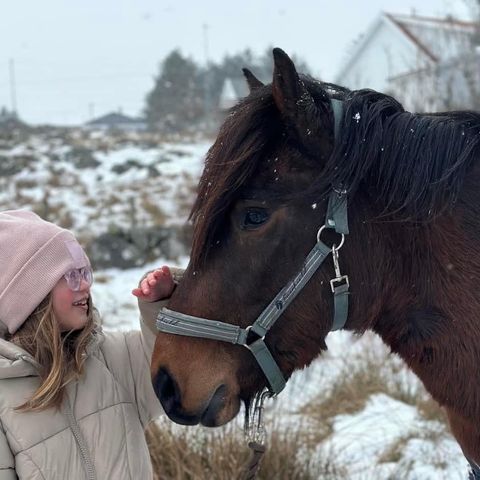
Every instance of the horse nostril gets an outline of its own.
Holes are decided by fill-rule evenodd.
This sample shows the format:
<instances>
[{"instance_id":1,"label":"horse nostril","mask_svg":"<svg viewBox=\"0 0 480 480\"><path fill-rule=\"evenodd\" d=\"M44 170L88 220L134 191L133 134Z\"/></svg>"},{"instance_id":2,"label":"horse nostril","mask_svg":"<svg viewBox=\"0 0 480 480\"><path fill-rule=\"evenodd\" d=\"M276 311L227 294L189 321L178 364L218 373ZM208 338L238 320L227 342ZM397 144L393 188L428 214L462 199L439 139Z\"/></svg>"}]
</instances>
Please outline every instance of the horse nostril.
<instances>
[{"instance_id":1,"label":"horse nostril","mask_svg":"<svg viewBox=\"0 0 480 480\"><path fill-rule=\"evenodd\" d=\"M177 383L170 374L167 369L162 367L159 370L152 383L155 392L165 412L172 421L184 425L194 425L198 424L202 412L190 414L183 409L181 402L181 397L180 390Z\"/></svg>"},{"instance_id":2,"label":"horse nostril","mask_svg":"<svg viewBox=\"0 0 480 480\"><path fill-rule=\"evenodd\" d=\"M207 408L202 416L201 423L205 426L209 427L213 427L218 426L218 421L217 417L218 413L225 405L227 389L226 385L220 385L217 389L211 399Z\"/></svg>"},{"instance_id":3,"label":"horse nostril","mask_svg":"<svg viewBox=\"0 0 480 480\"><path fill-rule=\"evenodd\" d=\"M162 405L166 413L170 412L180 401L180 395L179 390L176 383L171 376L168 371L164 368L160 368L154 380L153 384L154 390Z\"/></svg>"}]
</instances>

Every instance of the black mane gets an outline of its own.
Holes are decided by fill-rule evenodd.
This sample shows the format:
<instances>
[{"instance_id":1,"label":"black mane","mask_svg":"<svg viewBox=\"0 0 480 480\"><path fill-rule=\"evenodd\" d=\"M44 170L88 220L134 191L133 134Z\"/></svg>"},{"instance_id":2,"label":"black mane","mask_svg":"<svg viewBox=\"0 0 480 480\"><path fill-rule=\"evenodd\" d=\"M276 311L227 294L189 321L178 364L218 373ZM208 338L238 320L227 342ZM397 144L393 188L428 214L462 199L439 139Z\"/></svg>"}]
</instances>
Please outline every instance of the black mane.
<instances>
[{"instance_id":1,"label":"black mane","mask_svg":"<svg viewBox=\"0 0 480 480\"><path fill-rule=\"evenodd\" d=\"M344 114L339 135L332 154L308 194L320 199L334 186L341 185L348 190L349 198L353 198L359 189L365 189L379 206L383 216L396 221L422 221L431 219L454 205L468 169L477 153L480 137L480 115L473 112L450 112L435 114L415 114L405 111L400 103L390 96L370 90L351 91L333 84L326 84L304 77L303 81L316 103L325 101L326 95L344 101ZM260 161L274 144L283 141L285 129L273 100L271 84L255 90L245 99L232 109L220 132L216 141L207 154L205 169L200 180L198 196L191 214L194 224L194 239L192 251L192 263L197 264L207 253L231 205L237 197L241 187L247 183L255 172Z\"/></svg>"},{"instance_id":2,"label":"black mane","mask_svg":"<svg viewBox=\"0 0 480 480\"><path fill-rule=\"evenodd\" d=\"M369 90L360 90L349 94L345 101L345 112L340 135L335 150L318 180L317 189L322 191L340 183L347 188L352 198L359 188L367 188L386 216L397 221L404 220L423 221L431 219L454 205L468 170L476 157L480 140L480 115L473 112L447 112L435 114L415 114L408 112L392 97Z\"/></svg>"}]
</instances>

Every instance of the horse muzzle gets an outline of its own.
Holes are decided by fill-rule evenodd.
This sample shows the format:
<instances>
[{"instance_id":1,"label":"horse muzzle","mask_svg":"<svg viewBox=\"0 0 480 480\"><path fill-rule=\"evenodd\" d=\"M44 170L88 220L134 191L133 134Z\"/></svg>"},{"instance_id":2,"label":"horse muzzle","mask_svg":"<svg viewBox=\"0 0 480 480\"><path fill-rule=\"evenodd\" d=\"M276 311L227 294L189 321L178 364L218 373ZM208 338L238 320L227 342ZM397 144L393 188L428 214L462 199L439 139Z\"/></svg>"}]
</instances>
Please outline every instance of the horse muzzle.
<instances>
[{"instance_id":1,"label":"horse muzzle","mask_svg":"<svg viewBox=\"0 0 480 480\"><path fill-rule=\"evenodd\" d=\"M226 385L222 384L217 387L209 399L205 402L195 411L185 409L182 403L182 398L179 386L173 377L166 368L160 368L153 380L153 388L167 416L173 421L179 424L187 426L201 424L208 427L214 427L222 425L232 418L225 419L225 408L227 400L227 389Z\"/></svg>"}]
</instances>

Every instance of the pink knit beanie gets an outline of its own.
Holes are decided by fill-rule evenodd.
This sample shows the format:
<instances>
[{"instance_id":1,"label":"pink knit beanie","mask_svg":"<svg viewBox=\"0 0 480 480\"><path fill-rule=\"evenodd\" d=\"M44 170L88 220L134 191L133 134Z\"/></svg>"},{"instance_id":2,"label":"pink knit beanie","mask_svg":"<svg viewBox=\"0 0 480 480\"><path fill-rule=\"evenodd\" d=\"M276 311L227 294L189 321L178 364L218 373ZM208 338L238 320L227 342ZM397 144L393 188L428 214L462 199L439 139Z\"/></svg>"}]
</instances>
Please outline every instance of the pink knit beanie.
<instances>
[{"instance_id":1,"label":"pink knit beanie","mask_svg":"<svg viewBox=\"0 0 480 480\"><path fill-rule=\"evenodd\" d=\"M0 321L4 323L10 333L14 334L53 288L66 272L74 268L80 268L89 265L89 260L81 247L71 232L44 220L34 213L21 210L0 212Z\"/></svg>"}]
</instances>

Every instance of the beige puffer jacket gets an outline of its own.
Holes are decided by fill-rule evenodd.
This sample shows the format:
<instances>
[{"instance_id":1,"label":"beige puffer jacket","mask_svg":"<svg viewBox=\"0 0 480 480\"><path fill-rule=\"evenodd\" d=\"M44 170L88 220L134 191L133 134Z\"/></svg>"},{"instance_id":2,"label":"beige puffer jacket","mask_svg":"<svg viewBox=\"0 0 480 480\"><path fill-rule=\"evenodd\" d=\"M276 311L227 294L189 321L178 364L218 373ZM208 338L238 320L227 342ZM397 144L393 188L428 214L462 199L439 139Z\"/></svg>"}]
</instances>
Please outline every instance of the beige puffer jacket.
<instances>
[{"instance_id":1,"label":"beige puffer jacket","mask_svg":"<svg viewBox=\"0 0 480 480\"><path fill-rule=\"evenodd\" d=\"M152 478L152 469L143 429L150 421L162 413L161 407L154 393L150 378L149 363L155 337L153 323L157 312L164 302L149 303L139 302L142 318L142 331L120 332L106 332L99 335L95 343L90 345L84 374L80 380L67 386L67 397L61 411L49 410L42 412L17 413L12 408L21 404L30 397L38 385L37 371L34 360L23 350L4 339L0 331L0 480L26 479L31 480L119 480L128 479L143 480Z\"/></svg>"}]
</instances>

